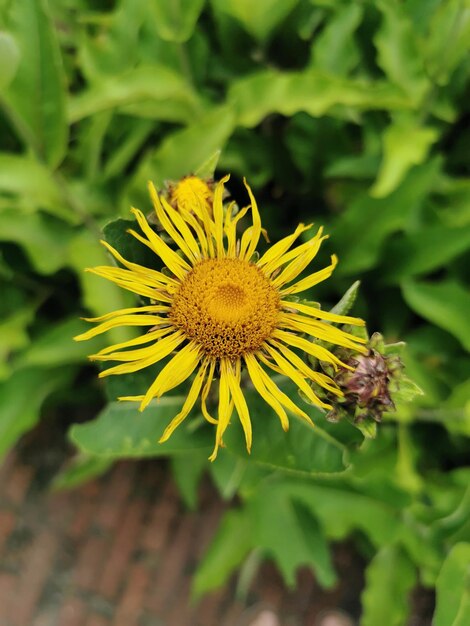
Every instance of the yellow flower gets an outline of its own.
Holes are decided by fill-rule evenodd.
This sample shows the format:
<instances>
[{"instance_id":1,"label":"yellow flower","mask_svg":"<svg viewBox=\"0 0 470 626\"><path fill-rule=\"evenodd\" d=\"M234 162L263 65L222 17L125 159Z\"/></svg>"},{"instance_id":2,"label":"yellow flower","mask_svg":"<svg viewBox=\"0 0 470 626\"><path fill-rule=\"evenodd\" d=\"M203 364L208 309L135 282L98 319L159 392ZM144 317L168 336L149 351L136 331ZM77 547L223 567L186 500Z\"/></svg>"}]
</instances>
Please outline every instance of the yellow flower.
<instances>
[{"instance_id":1,"label":"yellow flower","mask_svg":"<svg viewBox=\"0 0 470 626\"><path fill-rule=\"evenodd\" d=\"M202 212L208 211L211 215L213 198L213 193L210 181L202 179L194 175L190 175L181 179L176 183L171 183L169 186L168 200L172 207L180 211L187 211L196 215L202 220Z\"/></svg>"},{"instance_id":2,"label":"yellow flower","mask_svg":"<svg viewBox=\"0 0 470 626\"><path fill-rule=\"evenodd\" d=\"M132 209L142 233L128 231L152 250L166 267L165 273L126 261L109 243L102 242L122 267L99 267L89 270L139 295L150 299L151 304L117 311L90 320L100 324L75 338L83 341L117 326L148 326L151 330L135 338L104 349L90 359L120 363L100 373L100 377L134 372L153 365L176 351L174 355L158 374L145 395L119 398L139 402L141 412L152 401L185 381L196 371L186 399L180 411L167 427L160 441L164 442L187 416L200 396L203 416L216 427L215 446L210 459L214 460L234 409L242 423L248 452L253 441L249 409L242 390L241 377L245 369L255 389L279 416L283 430L289 429L288 412L310 422L310 417L279 388L267 373L267 369L288 376L312 403L325 408L332 408L314 393L310 383L314 382L339 396L341 392L330 377L312 369L298 353L306 353L337 367L344 364L330 351L305 336L365 353L362 340L331 325L335 323L363 325L362 320L330 313L310 305L290 301L289 297L307 290L330 276L337 262L333 255L330 265L303 278L298 278L315 257L323 240L322 229L310 240L292 249L295 240L312 226L299 225L295 232L274 244L256 261L255 252L262 230L260 215L250 187L246 184L251 204L234 215L234 202L224 208L223 197L226 176L215 188L212 211L191 212L192 204L175 210L163 197L159 197L153 185L149 187L158 220L179 249L180 254L170 247L153 231L140 211ZM217 419L210 415L206 405L208 394L217 377L219 390ZM252 225L237 239L237 223L251 209Z\"/></svg>"}]
</instances>

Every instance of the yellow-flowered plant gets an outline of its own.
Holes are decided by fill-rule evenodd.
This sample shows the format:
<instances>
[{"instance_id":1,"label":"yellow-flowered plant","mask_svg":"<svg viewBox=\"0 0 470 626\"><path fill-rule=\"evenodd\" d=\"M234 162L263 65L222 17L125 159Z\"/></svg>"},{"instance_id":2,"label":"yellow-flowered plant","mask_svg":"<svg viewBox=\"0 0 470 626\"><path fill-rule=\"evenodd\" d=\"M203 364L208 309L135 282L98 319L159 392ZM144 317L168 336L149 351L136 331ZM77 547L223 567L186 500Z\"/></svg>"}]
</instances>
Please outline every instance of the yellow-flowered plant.
<instances>
[{"instance_id":1,"label":"yellow-flowered plant","mask_svg":"<svg viewBox=\"0 0 470 626\"><path fill-rule=\"evenodd\" d=\"M331 323L363 325L362 320L327 312L308 304L290 301L290 296L306 291L331 275L338 260L333 256L329 266L299 278L312 262L325 238L321 229L309 240L293 248L295 240L312 226L300 224L294 233L275 243L257 260L256 249L263 230L257 204L249 186L245 182L251 204L235 214L235 203L224 205L224 186L228 176L216 185L212 202L196 193L197 202L177 202L177 210L157 193L153 185L149 187L157 218L178 249L174 250L151 228L141 211L132 209L142 233L128 231L138 240L154 252L166 269L160 272L128 261L108 243L102 242L122 267L99 267L89 270L139 295L151 299L149 305L119 310L88 321L99 322L98 326L78 336L76 340L86 340L117 326L148 326L151 330L135 338L106 348L89 358L101 361L115 361L120 363L100 373L101 377L134 372L152 366L171 354L176 353L159 373L144 395L123 397L119 400L138 401L142 412L151 402L182 383L196 372L181 410L166 428L160 441L166 441L175 429L188 415L199 397L203 416L216 427L215 446L209 460L215 459L225 431L235 409L243 427L248 452L252 443L250 412L243 391L242 374L246 371L255 389L279 416L283 429L288 430L288 412L310 422L310 417L276 385L267 371L280 373L290 378L310 402L327 409L332 407L317 396L311 388L313 382L339 397L342 393L332 379L323 372L315 371L300 355L306 353L335 367L346 366L332 352L314 341L318 340L364 353L363 340L335 327ZM218 382L218 417L211 415L207 405L208 395L216 378ZM251 209L252 224L238 237L237 224Z\"/></svg>"}]
</instances>

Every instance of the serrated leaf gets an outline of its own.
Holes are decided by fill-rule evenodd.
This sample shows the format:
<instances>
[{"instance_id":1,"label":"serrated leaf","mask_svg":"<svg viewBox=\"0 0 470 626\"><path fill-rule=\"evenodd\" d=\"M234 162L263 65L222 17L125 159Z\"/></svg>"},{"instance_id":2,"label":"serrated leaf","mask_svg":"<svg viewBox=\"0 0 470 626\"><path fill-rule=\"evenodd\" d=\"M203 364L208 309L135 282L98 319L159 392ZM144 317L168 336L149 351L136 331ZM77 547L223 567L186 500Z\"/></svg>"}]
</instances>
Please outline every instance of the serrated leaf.
<instances>
[{"instance_id":1,"label":"serrated leaf","mask_svg":"<svg viewBox=\"0 0 470 626\"><path fill-rule=\"evenodd\" d=\"M162 444L157 443L165 428L181 409L184 397L166 396L153 403L141 414L136 403L123 402L114 402L107 405L94 421L73 426L70 432L70 438L80 451L86 454L111 458L135 458L165 456L177 454L186 454L206 451L208 455L213 446L213 433L206 430L194 432L187 428L187 424L180 426L173 434L169 441ZM188 424L192 421L188 416Z\"/></svg>"},{"instance_id":2,"label":"serrated leaf","mask_svg":"<svg viewBox=\"0 0 470 626\"><path fill-rule=\"evenodd\" d=\"M250 501L249 510L252 521L254 543L267 555L274 559L282 574L287 585L293 587L295 583L295 575L297 568L303 565L310 565L314 570L321 585L328 587L334 585L336 578L325 537L317 520L310 511L295 503L289 493L284 488L278 488L274 485ZM289 533L285 534L288 527Z\"/></svg>"},{"instance_id":3,"label":"serrated leaf","mask_svg":"<svg viewBox=\"0 0 470 626\"><path fill-rule=\"evenodd\" d=\"M193 579L192 592L193 597L198 598L210 591L223 586L233 571L243 560L253 545L252 541L251 524L248 514L244 509L234 509L226 512L217 532L210 546L198 568Z\"/></svg>"},{"instance_id":4,"label":"serrated leaf","mask_svg":"<svg viewBox=\"0 0 470 626\"><path fill-rule=\"evenodd\" d=\"M429 82L426 77L423 62L415 33L403 5L380 0L377 4L382 14L382 24L374 40L378 53L378 62L391 82L402 88L414 101L417 106L429 87Z\"/></svg>"},{"instance_id":5,"label":"serrated leaf","mask_svg":"<svg viewBox=\"0 0 470 626\"><path fill-rule=\"evenodd\" d=\"M373 110L380 109L401 110L410 108L410 101L398 89L389 84L377 82L373 83L363 80L351 80L319 72L313 68L303 72L281 72L274 70L264 70L235 81L230 88L228 98L237 113L237 120L240 125L251 128L257 125L269 114L278 113L287 116L304 111L315 117L323 116L337 105L351 106L361 110Z\"/></svg>"},{"instance_id":6,"label":"serrated leaf","mask_svg":"<svg viewBox=\"0 0 470 626\"><path fill-rule=\"evenodd\" d=\"M84 118L100 112L137 104L151 102L154 119L179 122L193 120L196 113L200 108L198 97L187 82L179 74L164 66L156 65L143 65L119 75L111 76L96 82L86 89L71 98L69 102L68 115L70 123L74 123ZM147 108L145 117L149 117ZM138 114L134 107L134 115Z\"/></svg>"},{"instance_id":7,"label":"serrated leaf","mask_svg":"<svg viewBox=\"0 0 470 626\"><path fill-rule=\"evenodd\" d=\"M23 0L11 3L7 19L7 24L20 50L20 62L15 75L4 95L5 100L14 113L13 120L18 116L21 120L18 127L20 136L53 168L60 164L65 154L68 137L68 129L65 117L65 79L57 36L57 32L52 23L45 0Z\"/></svg>"},{"instance_id":8,"label":"serrated leaf","mask_svg":"<svg viewBox=\"0 0 470 626\"><path fill-rule=\"evenodd\" d=\"M433 619L433 626L466 626L470 612L470 543L458 543L451 548L442 566L436 583L437 595L436 609Z\"/></svg>"},{"instance_id":9,"label":"serrated leaf","mask_svg":"<svg viewBox=\"0 0 470 626\"><path fill-rule=\"evenodd\" d=\"M276 27L286 18L298 2L298 0L258 0L255 4L250 0L213 0L213 3L217 9L224 12L234 18L252 35L257 39L261 41L267 40Z\"/></svg>"},{"instance_id":10,"label":"serrated leaf","mask_svg":"<svg viewBox=\"0 0 470 626\"><path fill-rule=\"evenodd\" d=\"M470 350L470 327L468 321L468 312L470 308L470 292L458 283L448 280L439 283L425 282L405 282L402 286L403 296L410 307L425 319L445 329L457 338L467 350Z\"/></svg>"},{"instance_id":11,"label":"serrated leaf","mask_svg":"<svg viewBox=\"0 0 470 626\"><path fill-rule=\"evenodd\" d=\"M187 41L193 33L197 21L206 1L204 0L180 0L176 1L160 0L151 0L149 8L155 19L155 27L160 37L166 41L180 43Z\"/></svg>"},{"instance_id":12,"label":"serrated leaf","mask_svg":"<svg viewBox=\"0 0 470 626\"><path fill-rule=\"evenodd\" d=\"M412 380L405 375L401 375L397 383L398 387L397 391L394 391L392 395L394 401L397 402L409 403L417 396L423 395L422 389Z\"/></svg>"},{"instance_id":13,"label":"serrated leaf","mask_svg":"<svg viewBox=\"0 0 470 626\"><path fill-rule=\"evenodd\" d=\"M387 624L387 626L404 626L409 611L408 602L408 596L416 581L416 570L409 558L398 546L384 546L373 558L366 571L366 586L362 596L363 612L359 626L376 626L380 624Z\"/></svg>"},{"instance_id":14,"label":"serrated leaf","mask_svg":"<svg viewBox=\"0 0 470 626\"><path fill-rule=\"evenodd\" d=\"M357 298L358 292L360 285L360 281L355 281L348 289L341 298L336 305L332 308L330 312L339 315L348 315L354 304Z\"/></svg>"},{"instance_id":15,"label":"serrated leaf","mask_svg":"<svg viewBox=\"0 0 470 626\"><path fill-rule=\"evenodd\" d=\"M398 187L411 167L421 164L427 157L430 148L440 135L436 129L420 125L412 116L402 116L396 118L383 134L383 158L376 181L370 191L371 196L378 198L385 197Z\"/></svg>"},{"instance_id":16,"label":"serrated leaf","mask_svg":"<svg viewBox=\"0 0 470 626\"><path fill-rule=\"evenodd\" d=\"M359 52L353 38L354 33L361 21L363 10L360 5L352 3L348 5L340 6L336 14L326 23L325 27L315 39L312 48L312 65L317 68L329 73L339 75L346 75L358 62L360 58Z\"/></svg>"}]
</instances>

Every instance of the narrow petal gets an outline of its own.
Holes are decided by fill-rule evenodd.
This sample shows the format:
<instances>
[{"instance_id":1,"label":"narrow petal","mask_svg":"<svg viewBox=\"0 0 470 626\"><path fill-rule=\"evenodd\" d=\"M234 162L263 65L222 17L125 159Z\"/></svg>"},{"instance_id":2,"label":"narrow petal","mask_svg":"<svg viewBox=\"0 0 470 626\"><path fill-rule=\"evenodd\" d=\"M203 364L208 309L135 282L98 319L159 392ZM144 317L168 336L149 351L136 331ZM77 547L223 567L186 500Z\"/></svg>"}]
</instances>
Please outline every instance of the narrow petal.
<instances>
[{"instance_id":1,"label":"narrow petal","mask_svg":"<svg viewBox=\"0 0 470 626\"><path fill-rule=\"evenodd\" d=\"M261 233L261 220L256 200L249 185L247 183L245 177L243 181L248 192L250 199L253 224L251 238L245 256L245 258L249 260L252 256L255 251L258 244Z\"/></svg>"},{"instance_id":2,"label":"narrow petal","mask_svg":"<svg viewBox=\"0 0 470 626\"><path fill-rule=\"evenodd\" d=\"M306 226L303 224L299 224L294 233L282 239L268 249L259 260L257 263L258 266L263 268L267 274L271 274L278 265L275 264L291 246L301 233L309 230L312 226L312 224Z\"/></svg>"},{"instance_id":3,"label":"narrow petal","mask_svg":"<svg viewBox=\"0 0 470 626\"><path fill-rule=\"evenodd\" d=\"M185 224L181 216L165 201L162 203L152 182L148 182L148 187L151 198L158 218L160 222L172 239L192 263L200 256L200 251L196 241Z\"/></svg>"},{"instance_id":4,"label":"narrow petal","mask_svg":"<svg viewBox=\"0 0 470 626\"><path fill-rule=\"evenodd\" d=\"M108 270L121 269L119 268L103 268L101 271L100 268L87 268L85 271L96 275L106 279L129 291L138 295L144 296L154 300L172 301L168 298L167 300L163 297L160 298L161 288L151 287L147 286L144 282L138 280L137 276L135 275L127 279ZM126 272L128 270L121 270L122 272Z\"/></svg>"},{"instance_id":5,"label":"narrow petal","mask_svg":"<svg viewBox=\"0 0 470 626\"><path fill-rule=\"evenodd\" d=\"M268 345L266 345L266 350L274 360L282 371L284 375L290 378L312 403L325 408L331 408L331 405L324 402L314 393L311 387L304 378L294 366L275 349ZM263 362L270 368L270 363L268 360L263 358Z\"/></svg>"},{"instance_id":6,"label":"narrow petal","mask_svg":"<svg viewBox=\"0 0 470 626\"><path fill-rule=\"evenodd\" d=\"M165 336L175 332L173 328L169 327L154 331L154 342L148 346L134 350L126 350L122 351L118 350L113 352L98 353L89 357L90 361L111 361L132 362L136 362L149 357L152 358L156 353L157 349L161 347L162 340Z\"/></svg>"},{"instance_id":7,"label":"narrow petal","mask_svg":"<svg viewBox=\"0 0 470 626\"><path fill-rule=\"evenodd\" d=\"M331 276L338 262L336 255L332 255L331 260L331 264L325 268L311 275L289 287L281 290L282 295L292 294L304 291L325 280Z\"/></svg>"},{"instance_id":8,"label":"narrow petal","mask_svg":"<svg viewBox=\"0 0 470 626\"><path fill-rule=\"evenodd\" d=\"M152 346L153 350L151 352L150 356L130 363L126 362L120 365L115 366L99 373L100 378L106 377L112 375L131 373L145 368L156 363L167 356L181 344L185 338L182 333L178 331L170 335L165 337Z\"/></svg>"},{"instance_id":9,"label":"narrow petal","mask_svg":"<svg viewBox=\"0 0 470 626\"><path fill-rule=\"evenodd\" d=\"M159 271L145 267L127 260L112 246L104 240L99 241L111 254L115 259L129 270L138 275L139 277L150 278L158 284L163 285L170 283L177 284L175 280Z\"/></svg>"},{"instance_id":10,"label":"narrow petal","mask_svg":"<svg viewBox=\"0 0 470 626\"><path fill-rule=\"evenodd\" d=\"M161 312L166 312L169 307L162 305L149 305L147 306L142 306L134 307L123 309L119 309L115 311L97 317L91 318L80 318L85 321L90 322L99 322L118 317L132 313L147 312L152 312L156 313Z\"/></svg>"},{"instance_id":11,"label":"narrow petal","mask_svg":"<svg viewBox=\"0 0 470 626\"><path fill-rule=\"evenodd\" d=\"M162 322L166 322L165 318L160 318L154 315L125 315L112 319L110 319L73 338L77 341L81 341L90 339L113 328L124 326L154 326Z\"/></svg>"},{"instance_id":12,"label":"narrow petal","mask_svg":"<svg viewBox=\"0 0 470 626\"><path fill-rule=\"evenodd\" d=\"M181 280L185 277L186 273L191 269L187 262L183 259L162 240L152 229L146 220L142 212L137 209L133 208L132 212L135 216L142 231L146 236L151 247L154 251L162 260L165 265ZM134 231L129 232L135 236Z\"/></svg>"},{"instance_id":13,"label":"narrow petal","mask_svg":"<svg viewBox=\"0 0 470 626\"><path fill-rule=\"evenodd\" d=\"M213 359L210 363L207 379L202 390L201 397L201 409L204 417L208 422L213 424L217 424L217 419L213 418L208 412L206 403L213 379L216 365L216 361Z\"/></svg>"},{"instance_id":14,"label":"narrow petal","mask_svg":"<svg viewBox=\"0 0 470 626\"><path fill-rule=\"evenodd\" d=\"M160 372L146 393L139 409L142 412L152 399L161 395L180 384L190 376L200 361L200 353L199 346L193 343L189 343L182 348Z\"/></svg>"},{"instance_id":15,"label":"narrow petal","mask_svg":"<svg viewBox=\"0 0 470 626\"><path fill-rule=\"evenodd\" d=\"M273 333L272 338L281 340L283 342L291 346L298 348L320 360L331 363L336 370L338 366L345 367L348 369L352 369L335 356L335 355L325 348L317 344L295 334L277 329Z\"/></svg>"},{"instance_id":16,"label":"narrow petal","mask_svg":"<svg viewBox=\"0 0 470 626\"><path fill-rule=\"evenodd\" d=\"M144 334L127 341L116 344L103 348L97 355L105 355L114 352L115 350L119 350L140 345L154 341L158 339L162 336L162 330L170 331L170 328L163 329L151 330Z\"/></svg>"},{"instance_id":17,"label":"narrow petal","mask_svg":"<svg viewBox=\"0 0 470 626\"><path fill-rule=\"evenodd\" d=\"M339 329L320 321L313 320L309 318L305 318L297 314L290 314L282 313L279 317L279 322L278 326L305 333L315 338L364 353L368 350L359 344L367 343L365 339L356 337Z\"/></svg>"},{"instance_id":18,"label":"narrow petal","mask_svg":"<svg viewBox=\"0 0 470 626\"><path fill-rule=\"evenodd\" d=\"M159 440L159 444L167 441L176 428L181 424L191 411L199 395L204 378L208 363L207 359L201 366L192 384L182 408L178 414L170 423L166 428L163 434Z\"/></svg>"},{"instance_id":19,"label":"narrow petal","mask_svg":"<svg viewBox=\"0 0 470 626\"><path fill-rule=\"evenodd\" d=\"M252 429L249 411L246 401L240 386L241 371L240 361L237 361L235 365L235 372L230 371L232 367L229 361L227 366L229 387L238 415L244 431L247 449L250 453L252 442Z\"/></svg>"},{"instance_id":20,"label":"narrow petal","mask_svg":"<svg viewBox=\"0 0 470 626\"><path fill-rule=\"evenodd\" d=\"M321 372L317 372L307 365L297 354L281 343L274 340L270 340L270 344L276 348L280 352L288 359L293 366L307 378L318 384L339 397L343 395L339 388L335 384L331 378Z\"/></svg>"},{"instance_id":21,"label":"narrow petal","mask_svg":"<svg viewBox=\"0 0 470 626\"><path fill-rule=\"evenodd\" d=\"M317 254L322 243L328 237L326 236L321 237L322 232L322 228L320 228L317 234L308 242L297 248L297 250L303 249L303 252L290 262L272 282L278 287L290 282L296 278L311 262ZM284 255L285 259L288 255Z\"/></svg>"},{"instance_id":22,"label":"narrow petal","mask_svg":"<svg viewBox=\"0 0 470 626\"><path fill-rule=\"evenodd\" d=\"M286 309L297 311L306 315L339 324L346 324L358 326L365 326L365 321L359 318L347 316L339 315L318 308L311 305L295 302L284 301L280 302L281 306Z\"/></svg>"},{"instance_id":23,"label":"narrow petal","mask_svg":"<svg viewBox=\"0 0 470 626\"><path fill-rule=\"evenodd\" d=\"M254 386L257 391L267 404L271 406L278 416L280 420L283 430L287 431L289 427L289 422L287 414L280 402L267 390L264 380L264 372L254 356L250 354L244 356L249 375Z\"/></svg>"},{"instance_id":24,"label":"narrow petal","mask_svg":"<svg viewBox=\"0 0 470 626\"><path fill-rule=\"evenodd\" d=\"M219 402L218 409L218 416L214 450L208 459L213 462L217 456L218 449L222 443L222 437L229 423L232 411L230 405L231 404L230 399L229 376L227 369L227 361L222 358L220 365Z\"/></svg>"},{"instance_id":25,"label":"narrow petal","mask_svg":"<svg viewBox=\"0 0 470 626\"><path fill-rule=\"evenodd\" d=\"M215 228L215 236L217 257L222 258L225 254L223 242L224 213L223 202L224 184L229 180L230 176L226 176L220 180L216 187L214 194L213 209Z\"/></svg>"}]
</instances>

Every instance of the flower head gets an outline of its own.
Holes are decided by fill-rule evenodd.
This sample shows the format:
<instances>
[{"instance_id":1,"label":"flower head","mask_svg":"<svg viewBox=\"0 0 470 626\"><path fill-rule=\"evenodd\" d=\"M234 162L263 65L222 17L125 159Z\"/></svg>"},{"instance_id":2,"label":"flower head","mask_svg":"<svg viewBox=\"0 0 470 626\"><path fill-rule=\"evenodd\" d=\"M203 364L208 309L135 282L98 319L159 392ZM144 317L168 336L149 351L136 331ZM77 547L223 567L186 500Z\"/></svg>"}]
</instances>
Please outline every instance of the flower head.
<instances>
[{"instance_id":1,"label":"flower head","mask_svg":"<svg viewBox=\"0 0 470 626\"><path fill-rule=\"evenodd\" d=\"M253 441L249 408L243 393L242 373L246 372L256 390L279 417L283 428L289 428L287 411L311 423L310 417L276 385L267 371L284 374L294 382L310 402L327 409L332 408L312 390L312 381L339 397L342 393L331 377L310 367L300 354L305 353L331 364L334 369L349 367L330 351L312 340L321 340L363 353L362 340L331 325L335 323L363 325L362 320L326 312L314 306L291 301L290 297L314 286L330 276L337 262L335 255L327 267L303 277L298 278L315 257L325 237L321 229L309 240L293 248L294 241L312 226L299 225L295 232L274 244L256 261L255 253L262 231L260 215L250 187L245 183L251 204L235 214L235 204L223 205L225 177L217 184L211 206L207 197L195 191L195 201L177 202L177 209L158 194L151 183L149 188L158 220L178 249L177 253L150 227L140 210L132 209L141 232L128 231L154 252L167 270L159 271L126 261L109 243L102 242L123 267L99 267L89 270L135 293L150 299L149 305L116 311L88 321L100 322L97 326L76 338L83 341L117 326L148 326L150 330L138 337L102 350L90 359L119 362L99 375L106 376L134 372L153 365L175 352L171 359L161 370L144 395L119 398L139 402L141 411L152 401L195 375L182 408L167 427L160 441L165 441L190 412L200 396L203 416L216 426L215 447L210 459L215 459L225 431L235 409L243 427L248 451ZM207 407L207 396L217 378L219 391L217 417L212 416ZM237 238L237 223L251 209L252 225Z\"/></svg>"},{"instance_id":2,"label":"flower head","mask_svg":"<svg viewBox=\"0 0 470 626\"><path fill-rule=\"evenodd\" d=\"M168 201L173 208L195 214L201 219L203 211L212 211L213 193L213 183L212 179L204 179L194 175L183 177L183 178L176 182L169 183L168 188Z\"/></svg>"}]
</instances>

